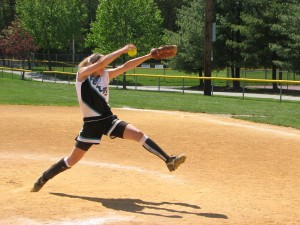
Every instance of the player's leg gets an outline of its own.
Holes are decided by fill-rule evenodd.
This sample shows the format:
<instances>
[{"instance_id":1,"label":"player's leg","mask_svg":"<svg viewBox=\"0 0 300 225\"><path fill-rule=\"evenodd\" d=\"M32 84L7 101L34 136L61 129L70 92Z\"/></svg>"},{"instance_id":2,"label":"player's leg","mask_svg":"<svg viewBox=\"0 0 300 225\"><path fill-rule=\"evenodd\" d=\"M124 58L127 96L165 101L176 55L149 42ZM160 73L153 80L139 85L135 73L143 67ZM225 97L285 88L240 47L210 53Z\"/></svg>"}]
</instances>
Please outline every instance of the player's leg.
<instances>
[{"instance_id":1,"label":"player's leg","mask_svg":"<svg viewBox=\"0 0 300 225\"><path fill-rule=\"evenodd\" d=\"M167 162L171 157L163 150L151 139L148 137L142 132L134 126L132 124L128 124L125 129L124 131L123 138L126 139L133 140L137 142L140 142L145 149L154 154L160 158L164 161Z\"/></svg>"},{"instance_id":2,"label":"player's leg","mask_svg":"<svg viewBox=\"0 0 300 225\"><path fill-rule=\"evenodd\" d=\"M46 182L54 177L60 173L70 168L80 161L85 154L93 144L99 144L103 133L101 129L101 120L99 121L94 121L84 122L83 127L79 134L75 139L76 140L74 148L69 156L62 159L58 162L50 167L49 169L45 171L39 179L35 182L34 186L31 191L36 192L40 190L44 186Z\"/></svg>"},{"instance_id":3,"label":"player's leg","mask_svg":"<svg viewBox=\"0 0 300 225\"><path fill-rule=\"evenodd\" d=\"M73 166L80 161L88 150L92 145L91 143L86 143L78 141L77 140L76 144L73 149L70 155L71 156L65 157L67 158L66 161L67 166L71 167Z\"/></svg>"},{"instance_id":4,"label":"player's leg","mask_svg":"<svg viewBox=\"0 0 300 225\"><path fill-rule=\"evenodd\" d=\"M38 192L46 183L46 182L65 170L69 169L78 162L80 161L87 151L91 146L91 144L87 143L79 142L77 141L70 155L70 156L63 158L59 161L53 165L42 174L35 183L33 188L30 190L33 192Z\"/></svg>"},{"instance_id":5,"label":"player's leg","mask_svg":"<svg viewBox=\"0 0 300 225\"><path fill-rule=\"evenodd\" d=\"M121 121L109 135L131 140L141 143L144 148L155 155L162 159L166 164L169 170L172 171L176 170L179 166L181 164L185 161L186 157L184 154L177 156L170 156L162 149L151 139L146 135L134 126L123 121Z\"/></svg>"}]
</instances>

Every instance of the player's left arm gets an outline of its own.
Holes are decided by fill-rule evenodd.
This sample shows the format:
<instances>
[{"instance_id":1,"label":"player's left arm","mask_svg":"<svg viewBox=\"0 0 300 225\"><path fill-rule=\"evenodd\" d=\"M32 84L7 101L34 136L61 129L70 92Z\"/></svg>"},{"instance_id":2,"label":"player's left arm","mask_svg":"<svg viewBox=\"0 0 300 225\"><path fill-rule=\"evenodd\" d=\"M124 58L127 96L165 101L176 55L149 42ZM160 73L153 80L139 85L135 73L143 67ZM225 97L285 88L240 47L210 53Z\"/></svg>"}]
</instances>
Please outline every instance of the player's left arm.
<instances>
[{"instance_id":1,"label":"player's left arm","mask_svg":"<svg viewBox=\"0 0 300 225\"><path fill-rule=\"evenodd\" d=\"M102 57L96 62L86 66L79 69L78 74L78 81L84 81L88 76L92 74L96 71L102 68L104 68L109 64L112 62L122 54L128 53L128 51L132 49L136 49L136 46L132 44L129 44L109 54L105 55Z\"/></svg>"},{"instance_id":2,"label":"player's left arm","mask_svg":"<svg viewBox=\"0 0 300 225\"><path fill-rule=\"evenodd\" d=\"M152 58L151 53L148 54L140 57L139 57L132 59L123 64L118 67L111 69L107 70L109 74L109 78L112 79L122 74L127 71L132 69L143 63L145 61L151 58Z\"/></svg>"}]
</instances>

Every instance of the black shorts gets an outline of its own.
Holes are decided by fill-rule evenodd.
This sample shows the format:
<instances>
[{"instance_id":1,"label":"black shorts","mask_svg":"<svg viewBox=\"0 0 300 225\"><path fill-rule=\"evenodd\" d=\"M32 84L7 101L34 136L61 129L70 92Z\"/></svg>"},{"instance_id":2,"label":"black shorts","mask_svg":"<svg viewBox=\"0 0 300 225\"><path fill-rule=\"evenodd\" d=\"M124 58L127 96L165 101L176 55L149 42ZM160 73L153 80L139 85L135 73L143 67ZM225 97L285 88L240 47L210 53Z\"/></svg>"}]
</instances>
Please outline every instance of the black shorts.
<instances>
[{"instance_id":1,"label":"black shorts","mask_svg":"<svg viewBox=\"0 0 300 225\"><path fill-rule=\"evenodd\" d=\"M93 144L99 144L102 137L102 135L106 135L110 137L111 138L117 138L115 137L123 138L123 134L125 129L128 124L127 122L118 119L117 116L113 115L103 119L96 118L98 117L85 118L84 124L82 129L79 134L75 139L76 141L81 142Z\"/></svg>"}]
</instances>

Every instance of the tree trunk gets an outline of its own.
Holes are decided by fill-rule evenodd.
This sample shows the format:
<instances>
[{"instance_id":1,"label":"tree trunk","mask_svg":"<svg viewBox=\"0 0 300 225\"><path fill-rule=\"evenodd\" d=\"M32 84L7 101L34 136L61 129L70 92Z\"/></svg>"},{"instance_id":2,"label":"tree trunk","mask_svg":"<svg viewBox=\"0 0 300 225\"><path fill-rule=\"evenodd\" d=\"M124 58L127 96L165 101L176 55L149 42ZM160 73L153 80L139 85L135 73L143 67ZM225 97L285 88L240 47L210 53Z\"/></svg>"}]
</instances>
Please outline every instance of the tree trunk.
<instances>
[{"instance_id":1,"label":"tree trunk","mask_svg":"<svg viewBox=\"0 0 300 225\"><path fill-rule=\"evenodd\" d=\"M231 72L231 78L235 78L235 70L233 65L230 66ZM232 82L233 84L233 89L234 87L234 81Z\"/></svg>"},{"instance_id":2,"label":"tree trunk","mask_svg":"<svg viewBox=\"0 0 300 225\"><path fill-rule=\"evenodd\" d=\"M29 58L27 60L28 65L28 69L31 70L31 62Z\"/></svg>"},{"instance_id":3,"label":"tree trunk","mask_svg":"<svg viewBox=\"0 0 300 225\"><path fill-rule=\"evenodd\" d=\"M235 67L235 78L240 78L240 67ZM238 79L237 81L233 81L234 90L235 89L239 89L240 87L240 82Z\"/></svg>"},{"instance_id":4,"label":"tree trunk","mask_svg":"<svg viewBox=\"0 0 300 225\"><path fill-rule=\"evenodd\" d=\"M199 77L203 77L203 68L201 67L199 67L198 75ZM199 89L202 89L204 84L204 83L203 79L200 79L199 82Z\"/></svg>"},{"instance_id":5,"label":"tree trunk","mask_svg":"<svg viewBox=\"0 0 300 225\"><path fill-rule=\"evenodd\" d=\"M50 50L48 48L48 70L51 71L52 71L52 67L51 58Z\"/></svg>"},{"instance_id":6,"label":"tree trunk","mask_svg":"<svg viewBox=\"0 0 300 225\"><path fill-rule=\"evenodd\" d=\"M205 77L211 77L211 60L212 40L212 0L206 0L205 7L205 34L204 53L204 73ZM210 79L208 80L204 80L204 95L209 96L211 96L211 92L212 88L211 85L211 81Z\"/></svg>"},{"instance_id":7,"label":"tree trunk","mask_svg":"<svg viewBox=\"0 0 300 225\"><path fill-rule=\"evenodd\" d=\"M123 76L123 89L127 89L126 82L126 71Z\"/></svg>"},{"instance_id":8,"label":"tree trunk","mask_svg":"<svg viewBox=\"0 0 300 225\"><path fill-rule=\"evenodd\" d=\"M204 83L204 95L209 96L211 96L211 92L212 88L211 84L211 80L205 80Z\"/></svg>"},{"instance_id":9,"label":"tree trunk","mask_svg":"<svg viewBox=\"0 0 300 225\"><path fill-rule=\"evenodd\" d=\"M283 73L281 67L279 70L279 80L282 80Z\"/></svg>"},{"instance_id":10,"label":"tree trunk","mask_svg":"<svg viewBox=\"0 0 300 225\"><path fill-rule=\"evenodd\" d=\"M22 71L21 75L21 79L24 80L25 80L25 71ZM25 65L25 61L26 60L22 59L22 69L24 69Z\"/></svg>"},{"instance_id":11,"label":"tree trunk","mask_svg":"<svg viewBox=\"0 0 300 225\"><path fill-rule=\"evenodd\" d=\"M272 80L276 80L276 65L273 64L272 67ZM273 83L273 89L274 91L278 90L278 87L277 83Z\"/></svg>"},{"instance_id":12,"label":"tree trunk","mask_svg":"<svg viewBox=\"0 0 300 225\"><path fill-rule=\"evenodd\" d=\"M29 52L27 55L27 57L28 69L31 70L31 57Z\"/></svg>"}]
</instances>

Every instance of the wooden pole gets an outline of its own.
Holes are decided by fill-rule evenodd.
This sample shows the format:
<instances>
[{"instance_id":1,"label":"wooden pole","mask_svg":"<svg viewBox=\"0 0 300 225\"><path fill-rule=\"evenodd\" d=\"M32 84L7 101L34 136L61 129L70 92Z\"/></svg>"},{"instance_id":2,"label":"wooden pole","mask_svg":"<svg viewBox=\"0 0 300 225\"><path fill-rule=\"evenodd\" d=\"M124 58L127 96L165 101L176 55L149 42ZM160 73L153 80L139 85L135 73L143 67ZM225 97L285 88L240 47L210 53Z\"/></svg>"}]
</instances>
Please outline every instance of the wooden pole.
<instances>
[{"instance_id":1,"label":"wooden pole","mask_svg":"<svg viewBox=\"0 0 300 225\"><path fill-rule=\"evenodd\" d=\"M204 76L207 77L211 77L211 61L212 41L212 0L206 0L205 3L205 34L204 53ZM209 78L208 80L204 80L204 95L211 96L211 81Z\"/></svg>"}]
</instances>

